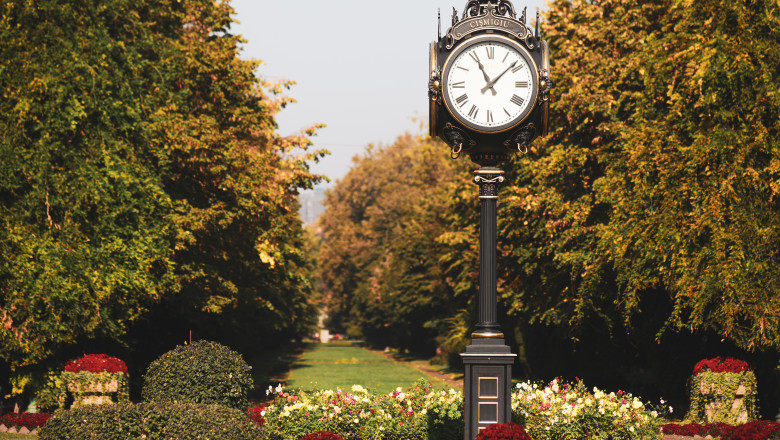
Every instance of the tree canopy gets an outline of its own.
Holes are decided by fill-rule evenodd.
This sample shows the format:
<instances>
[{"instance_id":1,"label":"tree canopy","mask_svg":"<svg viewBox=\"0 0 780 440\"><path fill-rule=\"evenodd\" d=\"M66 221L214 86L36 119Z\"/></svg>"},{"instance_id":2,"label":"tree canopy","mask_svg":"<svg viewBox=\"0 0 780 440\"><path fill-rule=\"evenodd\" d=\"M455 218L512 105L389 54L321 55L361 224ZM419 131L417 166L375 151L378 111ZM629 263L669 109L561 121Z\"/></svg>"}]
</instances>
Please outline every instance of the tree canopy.
<instances>
[{"instance_id":1,"label":"tree canopy","mask_svg":"<svg viewBox=\"0 0 780 440\"><path fill-rule=\"evenodd\" d=\"M320 177L310 174L307 161L318 159L320 152L305 152L317 127L287 139L277 135L274 115L290 101L280 94L290 83L268 84L254 76L258 62L239 59L241 38L230 32L232 10L227 2L204 0L112 0L101 2L58 0L35 2L9 0L0 6L0 200L0 355L16 369L38 365L57 356L78 342L100 339L122 341L131 324L172 330L153 337L181 342L187 329L273 340L273 335L300 333L312 319L311 284L300 269L308 264L301 248L303 233L298 215L297 189L311 187Z\"/></svg>"}]
</instances>

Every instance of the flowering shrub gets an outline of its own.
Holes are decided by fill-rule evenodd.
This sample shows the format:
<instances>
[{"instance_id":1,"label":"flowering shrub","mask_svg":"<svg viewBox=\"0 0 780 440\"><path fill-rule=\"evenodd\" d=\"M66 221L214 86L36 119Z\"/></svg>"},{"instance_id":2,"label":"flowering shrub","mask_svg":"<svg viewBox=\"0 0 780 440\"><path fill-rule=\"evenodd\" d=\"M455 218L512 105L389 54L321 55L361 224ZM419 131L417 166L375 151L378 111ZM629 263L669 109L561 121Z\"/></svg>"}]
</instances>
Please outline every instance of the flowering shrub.
<instances>
[{"instance_id":1,"label":"flowering shrub","mask_svg":"<svg viewBox=\"0 0 780 440\"><path fill-rule=\"evenodd\" d=\"M640 399L622 391L607 393L596 388L589 391L580 380L573 384L561 383L556 378L546 387L528 383L519 383L511 397L512 409L526 418L526 429L534 440L551 440L595 438L604 438L608 433L609 439L624 440L655 438L660 428L658 413L645 405Z\"/></svg>"},{"instance_id":2,"label":"flowering shrub","mask_svg":"<svg viewBox=\"0 0 780 440\"><path fill-rule=\"evenodd\" d=\"M349 392L344 390L288 393L280 386L267 390L276 395L274 402L267 409L264 418L265 433L268 440L297 440L302 436L317 431L330 431L348 439L370 439L385 438L397 440L450 439L463 437L463 397L461 392L451 389L447 391L434 391L430 385L422 382L404 391L400 388L389 394L374 394L356 384Z\"/></svg>"},{"instance_id":3,"label":"flowering shrub","mask_svg":"<svg viewBox=\"0 0 780 440\"><path fill-rule=\"evenodd\" d=\"M704 359L698 362L694 367L693 371L694 375L707 371L715 373L740 373L751 370L748 362L733 358L726 358L716 357L711 359Z\"/></svg>"},{"instance_id":4,"label":"flowering shrub","mask_svg":"<svg viewBox=\"0 0 780 440\"><path fill-rule=\"evenodd\" d=\"M103 354L89 354L77 359L68 361L64 366L64 370L68 372L79 372L84 371L94 373L106 372L111 373L127 373L127 365L120 359Z\"/></svg>"},{"instance_id":5,"label":"flowering shrub","mask_svg":"<svg viewBox=\"0 0 780 440\"><path fill-rule=\"evenodd\" d=\"M477 436L475 440L532 440L525 430L521 425L514 423L506 423L504 424L494 424L481 431Z\"/></svg>"},{"instance_id":6,"label":"flowering shrub","mask_svg":"<svg viewBox=\"0 0 780 440\"><path fill-rule=\"evenodd\" d=\"M304 436L299 440L344 440L344 438L340 436L329 431L317 431L310 434Z\"/></svg>"},{"instance_id":7,"label":"flowering shrub","mask_svg":"<svg viewBox=\"0 0 780 440\"><path fill-rule=\"evenodd\" d=\"M264 422L264 417L266 413L266 407L259 406L255 406L247 409L247 415L259 426L263 426Z\"/></svg>"},{"instance_id":8,"label":"flowering shrub","mask_svg":"<svg viewBox=\"0 0 780 440\"><path fill-rule=\"evenodd\" d=\"M51 416L50 414L42 413L31 413L25 412L23 413L9 413L0 417L0 424L4 424L8 427L17 426L22 426L27 428L30 430L43 426Z\"/></svg>"}]
</instances>

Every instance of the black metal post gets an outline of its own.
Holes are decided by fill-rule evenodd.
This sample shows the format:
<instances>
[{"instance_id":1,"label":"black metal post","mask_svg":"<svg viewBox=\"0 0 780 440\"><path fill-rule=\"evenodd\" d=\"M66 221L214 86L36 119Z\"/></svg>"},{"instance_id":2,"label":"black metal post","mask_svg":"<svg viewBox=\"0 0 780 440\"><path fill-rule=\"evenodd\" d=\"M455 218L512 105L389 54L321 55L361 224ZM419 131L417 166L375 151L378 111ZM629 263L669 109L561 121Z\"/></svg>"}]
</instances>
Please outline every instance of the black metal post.
<instances>
[{"instance_id":1,"label":"black metal post","mask_svg":"<svg viewBox=\"0 0 780 440\"><path fill-rule=\"evenodd\" d=\"M504 182L503 171L495 167L484 166L475 172L474 182L480 186L479 196L481 205L480 230L480 273L479 296L479 321L472 335L472 342L461 355L465 366L464 385L465 415L465 440L474 440L480 430L494 423L506 423L511 421L511 369L515 356L504 342L504 336L497 321L496 269L497 265L496 256L497 240L496 236L498 187Z\"/></svg>"}]
</instances>

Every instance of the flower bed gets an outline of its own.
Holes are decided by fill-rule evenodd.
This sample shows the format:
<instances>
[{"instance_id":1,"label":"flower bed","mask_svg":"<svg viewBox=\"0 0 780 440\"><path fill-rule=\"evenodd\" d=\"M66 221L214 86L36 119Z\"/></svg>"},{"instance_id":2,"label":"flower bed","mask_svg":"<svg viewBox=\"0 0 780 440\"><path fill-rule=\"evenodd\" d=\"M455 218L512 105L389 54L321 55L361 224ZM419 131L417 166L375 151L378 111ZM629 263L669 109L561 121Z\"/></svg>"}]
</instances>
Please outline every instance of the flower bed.
<instances>
[{"instance_id":1,"label":"flower bed","mask_svg":"<svg viewBox=\"0 0 780 440\"><path fill-rule=\"evenodd\" d=\"M657 411L650 408L638 398L622 391L607 393L596 388L588 390L581 380L573 384L561 383L557 379L544 387L527 382L518 384L512 396L512 409L526 418L526 429L533 440L550 440L600 438L608 433L610 439L621 440L656 438L660 428L660 422Z\"/></svg>"},{"instance_id":2,"label":"flower bed","mask_svg":"<svg viewBox=\"0 0 780 440\"><path fill-rule=\"evenodd\" d=\"M374 394L356 384L349 392L340 390L328 390L309 393L305 392L287 393L280 387L268 391L276 394L276 400L267 408L263 423L268 440L298 440L303 436L318 431L329 431L349 439L365 439L386 438L411 440L416 439L445 439L462 438L464 425L462 417L463 405L462 393L451 389L447 391L434 391L430 385L422 382L404 391L399 388L390 394Z\"/></svg>"},{"instance_id":3,"label":"flower bed","mask_svg":"<svg viewBox=\"0 0 780 440\"><path fill-rule=\"evenodd\" d=\"M381 438L404 439L455 439L463 437L463 394L459 391L434 391L429 385L419 384L415 387L383 395L372 394L357 384L348 392L340 390L329 391L287 393L280 387L268 390L277 397L267 409L262 421L268 440L298 440L303 436L316 431L330 431L348 439L370 439ZM607 438L618 440L635 440L657 438L660 431L658 413L627 392L608 393L597 389L588 390L581 381L571 384L561 383L556 380L545 386L526 383L519 383L512 396L513 420L523 422L528 433L533 440L580 440L586 438Z\"/></svg>"},{"instance_id":4,"label":"flower bed","mask_svg":"<svg viewBox=\"0 0 780 440\"><path fill-rule=\"evenodd\" d=\"M721 440L761 440L780 439L780 423L769 421L754 421L743 425L736 426L724 423L700 424L696 423L680 424L670 423L662 426L662 432L666 435L695 436L721 438Z\"/></svg>"},{"instance_id":5,"label":"flower bed","mask_svg":"<svg viewBox=\"0 0 780 440\"><path fill-rule=\"evenodd\" d=\"M33 432L38 428L44 425L51 416L50 414L44 413L31 413L26 412L22 413L9 413L0 417L0 432L8 432L9 430L12 432Z\"/></svg>"}]
</instances>

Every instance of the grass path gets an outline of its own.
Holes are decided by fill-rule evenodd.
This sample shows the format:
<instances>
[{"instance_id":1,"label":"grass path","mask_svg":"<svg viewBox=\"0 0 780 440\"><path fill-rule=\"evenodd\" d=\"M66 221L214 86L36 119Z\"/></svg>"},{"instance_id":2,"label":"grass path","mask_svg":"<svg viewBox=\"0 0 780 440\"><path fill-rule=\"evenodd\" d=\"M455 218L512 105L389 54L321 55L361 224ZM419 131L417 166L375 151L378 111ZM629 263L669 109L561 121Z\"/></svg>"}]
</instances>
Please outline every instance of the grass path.
<instances>
[{"instance_id":1,"label":"grass path","mask_svg":"<svg viewBox=\"0 0 780 440\"><path fill-rule=\"evenodd\" d=\"M287 387L304 390L329 389L339 389L348 390L356 384L378 393L388 393L399 387L405 388L411 386L420 378L430 382L437 388L451 387L446 383L424 372L407 365L366 349L346 343L335 343L325 344L313 343L292 366Z\"/></svg>"}]
</instances>

